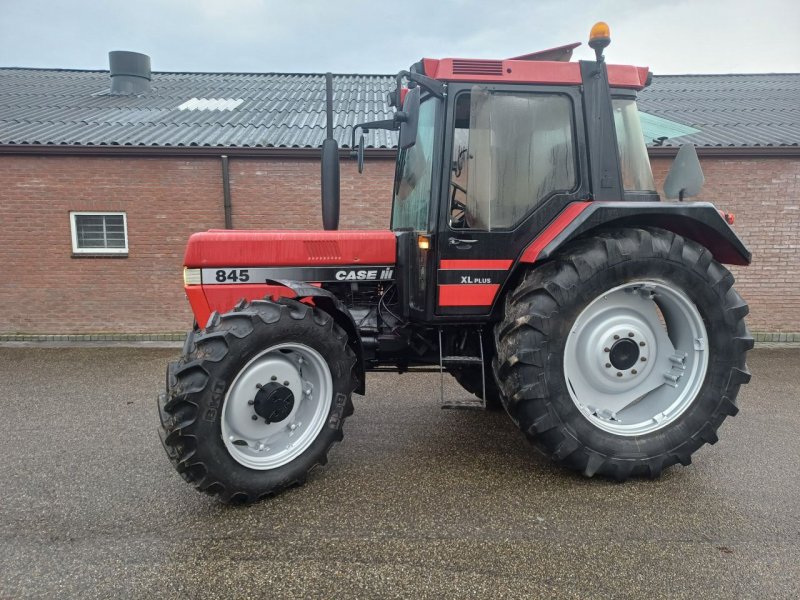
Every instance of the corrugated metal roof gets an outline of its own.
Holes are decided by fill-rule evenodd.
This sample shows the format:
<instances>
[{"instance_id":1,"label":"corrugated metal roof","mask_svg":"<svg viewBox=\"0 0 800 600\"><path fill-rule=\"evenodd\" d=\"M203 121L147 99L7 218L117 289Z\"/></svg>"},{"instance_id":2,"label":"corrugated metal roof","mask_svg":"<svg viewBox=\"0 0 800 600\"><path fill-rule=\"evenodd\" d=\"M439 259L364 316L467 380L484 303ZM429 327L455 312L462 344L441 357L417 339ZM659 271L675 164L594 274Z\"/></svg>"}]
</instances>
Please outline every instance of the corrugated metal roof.
<instances>
[{"instance_id":1,"label":"corrugated metal roof","mask_svg":"<svg viewBox=\"0 0 800 600\"><path fill-rule=\"evenodd\" d=\"M108 95L110 80L108 71L89 71L0 68L0 144L180 146L313 148L320 146L325 136L325 77L321 74L153 73L152 91L140 96ZM664 147L690 141L700 146L799 146L800 137L800 74L768 74L760 75L655 76L651 87L640 93L640 109L646 113L700 130L696 133L664 142ZM334 134L341 146L349 147L351 127L358 122L391 118L391 111L384 100L395 84L392 75L334 75ZM396 146L396 133L376 130L367 138L370 148L391 148ZM200 100L204 110L181 110L180 106L196 105Z\"/></svg>"},{"instance_id":2,"label":"corrugated metal roof","mask_svg":"<svg viewBox=\"0 0 800 600\"><path fill-rule=\"evenodd\" d=\"M108 95L110 80L108 71L79 71L0 68L0 144L129 145L160 146L267 147L307 148L320 146L325 136L325 75L153 73L151 92L140 96ZM342 146L350 145L350 127L359 122L391 118L391 112L384 99L394 85L392 76L366 75L336 75L334 79L334 135ZM394 132L377 131L369 136L370 147L391 148L397 143ZM203 110L186 110L186 106L197 106L200 99Z\"/></svg>"},{"instance_id":3,"label":"corrugated metal roof","mask_svg":"<svg viewBox=\"0 0 800 600\"><path fill-rule=\"evenodd\" d=\"M707 147L743 147L800 146L800 74L733 74L728 75L683 75L655 76L651 86L640 93L638 105L641 111L695 128L700 132L665 141L664 146L677 146L685 142Z\"/></svg>"}]
</instances>

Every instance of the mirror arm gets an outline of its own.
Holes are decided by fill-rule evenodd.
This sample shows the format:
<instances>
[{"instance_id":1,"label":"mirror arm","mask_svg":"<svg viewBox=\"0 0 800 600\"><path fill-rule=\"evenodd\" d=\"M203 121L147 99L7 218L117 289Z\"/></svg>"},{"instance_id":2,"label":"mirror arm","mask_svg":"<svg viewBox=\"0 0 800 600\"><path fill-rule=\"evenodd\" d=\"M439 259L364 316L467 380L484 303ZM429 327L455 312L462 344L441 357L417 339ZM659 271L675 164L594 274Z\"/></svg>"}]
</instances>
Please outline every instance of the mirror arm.
<instances>
[{"instance_id":1,"label":"mirror arm","mask_svg":"<svg viewBox=\"0 0 800 600\"><path fill-rule=\"evenodd\" d=\"M372 129L397 130L399 126L398 126L393 118L388 120L383 120L360 123L354 125L351 131L350 157L355 157L357 156L355 139L357 130L361 129L363 133L367 133Z\"/></svg>"},{"instance_id":2,"label":"mirror arm","mask_svg":"<svg viewBox=\"0 0 800 600\"><path fill-rule=\"evenodd\" d=\"M402 80L404 76L410 82L414 82L420 85L437 98L444 99L445 87L443 83L437 80L415 72L405 71L400 71L396 77L397 89L397 98L400 99L400 90L402 86Z\"/></svg>"}]
</instances>

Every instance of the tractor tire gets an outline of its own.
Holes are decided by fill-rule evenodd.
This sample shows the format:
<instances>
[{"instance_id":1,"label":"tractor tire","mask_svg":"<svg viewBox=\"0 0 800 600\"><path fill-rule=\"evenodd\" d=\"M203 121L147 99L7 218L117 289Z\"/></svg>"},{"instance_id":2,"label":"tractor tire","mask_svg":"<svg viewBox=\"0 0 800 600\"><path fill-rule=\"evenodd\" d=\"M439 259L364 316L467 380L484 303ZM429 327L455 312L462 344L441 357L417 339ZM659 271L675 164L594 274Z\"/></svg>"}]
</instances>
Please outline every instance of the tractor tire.
<instances>
[{"instance_id":1,"label":"tractor tire","mask_svg":"<svg viewBox=\"0 0 800 600\"><path fill-rule=\"evenodd\" d=\"M483 385L479 367L453 367L449 371L462 388L469 393L474 395L483 400ZM503 409L500 389L495 380L494 373L491 367L487 367L485 374L486 397L485 402L485 407L487 411L499 411Z\"/></svg>"},{"instance_id":2,"label":"tractor tire","mask_svg":"<svg viewBox=\"0 0 800 600\"><path fill-rule=\"evenodd\" d=\"M223 503L250 503L276 494L289 487L303 484L312 468L326 464L329 448L343 438L343 422L353 411L351 396L358 382L354 372L356 358L345 333L326 312L292 299L282 298L277 301L240 302L231 312L221 315L213 314L205 330L193 330L188 334L181 359L168 366L166 392L159 397L160 435L169 459L182 477L201 491L218 496Z\"/></svg>"},{"instance_id":3,"label":"tractor tire","mask_svg":"<svg viewBox=\"0 0 800 600\"><path fill-rule=\"evenodd\" d=\"M692 455L705 443L714 444L722 421L738 412L736 399L740 386L750 380L745 358L754 343L743 321L749 308L733 288L734 278L703 246L663 229L615 229L571 244L550 261L527 272L517 287L506 295L504 320L495 327L497 359L494 365L508 414L536 447L557 462L591 477L596 474L625 480L632 476L658 477L663 469L676 463L690 464Z\"/></svg>"}]
</instances>

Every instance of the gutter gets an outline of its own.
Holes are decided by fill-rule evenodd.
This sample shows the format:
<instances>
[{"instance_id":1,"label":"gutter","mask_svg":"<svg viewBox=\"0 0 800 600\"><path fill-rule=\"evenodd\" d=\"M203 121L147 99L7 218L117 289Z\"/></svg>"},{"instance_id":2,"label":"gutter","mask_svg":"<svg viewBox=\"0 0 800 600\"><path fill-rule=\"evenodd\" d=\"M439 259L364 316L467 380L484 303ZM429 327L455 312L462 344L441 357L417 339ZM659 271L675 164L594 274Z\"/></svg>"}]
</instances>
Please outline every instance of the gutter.
<instances>
[{"instance_id":1,"label":"gutter","mask_svg":"<svg viewBox=\"0 0 800 600\"><path fill-rule=\"evenodd\" d=\"M218 158L224 155L235 158L315 159L320 161L322 151L318 148L266 148L187 146L133 146L111 145L0 144L0 155L43 155L96 156L187 157L211 157ZM800 157L800 145L794 146L711 147L707 146L696 147L699 157L717 157L721 158L742 157L760 157L777 158ZM365 155L371 159L396 159L397 150L389 148L366 148ZM679 147L648 147L649 157L675 157ZM350 149L344 147L340 149L340 159L350 159Z\"/></svg>"},{"instance_id":2,"label":"gutter","mask_svg":"<svg viewBox=\"0 0 800 600\"><path fill-rule=\"evenodd\" d=\"M753 158L766 157L777 158L800 157L800 146L764 146L742 147L720 147L697 146L696 150L699 157L734 158ZM666 157L673 157L678 153L679 147L647 147L648 153L651 158Z\"/></svg>"},{"instance_id":3,"label":"gutter","mask_svg":"<svg viewBox=\"0 0 800 600\"><path fill-rule=\"evenodd\" d=\"M144 146L94 145L0 144L0 155L59 155L82 156L131 156L154 157L211 157L218 158L224 155L233 158L261 158L306 159L321 160L321 148L266 148L191 146ZM396 159L397 149L381 148L365 149L365 156L375 159ZM340 151L340 158L349 159L351 149L343 147Z\"/></svg>"}]
</instances>

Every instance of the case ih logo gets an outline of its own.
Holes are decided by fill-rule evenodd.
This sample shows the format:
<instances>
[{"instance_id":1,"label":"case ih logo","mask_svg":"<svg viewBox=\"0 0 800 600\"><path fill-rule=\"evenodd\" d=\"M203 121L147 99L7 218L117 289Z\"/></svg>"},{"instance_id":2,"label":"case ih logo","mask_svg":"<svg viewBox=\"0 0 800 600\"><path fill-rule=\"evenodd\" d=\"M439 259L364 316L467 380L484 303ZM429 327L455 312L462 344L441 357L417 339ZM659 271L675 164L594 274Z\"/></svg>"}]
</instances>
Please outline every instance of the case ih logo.
<instances>
[{"instance_id":1,"label":"case ih logo","mask_svg":"<svg viewBox=\"0 0 800 600\"><path fill-rule=\"evenodd\" d=\"M374 280L383 280L392 279L393 275L393 268L388 268L380 270L378 269L360 270L338 270L335 275L336 280L341 281Z\"/></svg>"}]
</instances>

